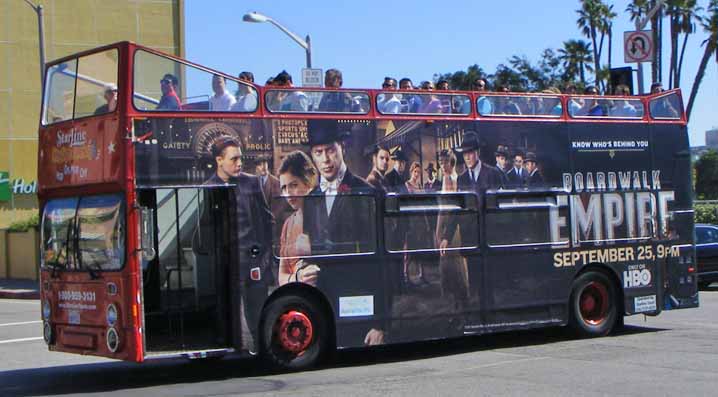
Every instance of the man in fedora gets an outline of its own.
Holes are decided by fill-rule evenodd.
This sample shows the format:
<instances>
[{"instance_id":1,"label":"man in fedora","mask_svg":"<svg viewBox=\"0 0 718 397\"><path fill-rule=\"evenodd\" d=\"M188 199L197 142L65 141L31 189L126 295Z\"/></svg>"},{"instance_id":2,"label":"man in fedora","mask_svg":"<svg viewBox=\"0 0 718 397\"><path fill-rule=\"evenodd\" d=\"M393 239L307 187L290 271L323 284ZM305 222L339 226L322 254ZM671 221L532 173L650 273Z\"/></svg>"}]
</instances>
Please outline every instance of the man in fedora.
<instances>
[{"instance_id":1,"label":"man in fedora","mask_svg":"<svg viewBox=\"0 0 718 397\"><path fill-rule=\"evenodd\" d=\"M498 169L480 161L480 149L482 144L476 131L465 131L460 148L455 149L462 155L466 168L464 172L458 176L457 183L459 192L477 192L479 209L483 200L483 193L488 189L501 187L501 179ZM478 245L478 218L456 215L448 217L446 226L441 233L439 247L441 256L446 255L449 245L458 229L460 231L461 247L473 247ZM470 262L467 256L467 262L470 290L474 293L478 292L478 264Z\"/></svg>"},{"instance_id":2,"label":"man in fedora","mask_svg":"<svg viewBox=\"0 0 718 397\"><path fill-rule=\"evenodd\" d=\"M392 170L388 172L385 176L389 187L389 191L393 192L397 192L404 188L405 180L404 176L405 166L408 159L400 147L392 154L391 158L393 161L393 166Z\"/></svg>"},{"instance_id":3,"label":"man in fedora","mask_svg":"<svg viewBox=\"0 0 718 397\"><path fill-rule=\"evenodd\" d=\"M311 157L320 175L318 184L304 200L304 233L308 235L311 245L312 255L336 255L372 252L376 250L375 243L376 230L372 218L375 214L375 208L372 204L374 197L374 190L369 184L349 170L344 160L344 142L350 133L340 130L337 122L332 120L310 120L308 126L308 137ZM346 273L346 266L349 259L345 258L339 267L334 263L321 266L318 284L325 290L336 288L335 284L345 281L346 274L351 274L356 285L375 285L377 275L359 271ZM372 325L369 331L362 335L364 344L375 345L384 343L384 333L380 325ZM375 295L375 316L383 317L383 302L378 291ZM362 192L368 195L361 196Z\"/></svg>"},{"instance_id":4,"label":"man in fedora","mask_svg":"<svg viewBox=\"0 0 718 397\"><path fill-rule=\"evenodd\" d=\"M507 187L508 183L507 172L509 171L508 162L509 153L508 146L502 144L498 144L495 152L496 168L499 172L501 177L502 185Z\"/></svg>"},{"instance_id":5,"label":"man in fedora","mask_svg":"<svg viewBox=\"0 0 718 397\"><path fill-rule=\"evenodd\" d=\"M537 159L535 153L531 152L527 152L526 155L525 161L524 161L527 174L526 181L526 185L530 187L533 186L541 186L544 181L542 176L538 169Z\"/></svg>"},{"instance_id":6,"label":"man in fedora","mask_svg":"<svg viewBox=\"0 0 718 397\"><path fill-rule=\"evenodd\" d=\"M436 169L434 168L434 164L430 162L425 169L428 176L427 180L424 185L424 190L427 192L435 192L441 190L441 182L436 177Z\"/></svg>"}]
</instances>

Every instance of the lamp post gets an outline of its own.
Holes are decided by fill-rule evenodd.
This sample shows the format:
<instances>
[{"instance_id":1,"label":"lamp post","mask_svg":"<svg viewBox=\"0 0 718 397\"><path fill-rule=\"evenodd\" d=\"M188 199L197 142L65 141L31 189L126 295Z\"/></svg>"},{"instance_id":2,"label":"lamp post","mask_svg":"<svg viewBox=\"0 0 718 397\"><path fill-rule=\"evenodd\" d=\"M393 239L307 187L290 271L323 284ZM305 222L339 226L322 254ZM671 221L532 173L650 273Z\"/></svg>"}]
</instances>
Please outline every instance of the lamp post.
<instances>
[{"instance_id":1,"label":"lamp post","mask_svg":"<svg viewBox=\"0 0 718 397\"><path fill-rule=\"evenodd\" d=\"M35 5L28 0L24 0L28 6L30 6L36 13L38 18L39 50L39 54L40 70L41 76L40 78L41 88L44 89L45 60L44 43L44 27L43 6L39 4Z\"/></svg>"},{"instance_id":2,"label":"lamp post","mask_svg":"<svg viewBox=\"0 0 718 397\"><path fill-rule=\"evenodd\" d=\"M311 69L311 42L309 34L304 39L289 30L271 18L262 14L255 12L251 12L243 15L243 21L256 23L269 22L289 36L293 40L306 51L306 67Z\"/></svg>"}]
</instances>

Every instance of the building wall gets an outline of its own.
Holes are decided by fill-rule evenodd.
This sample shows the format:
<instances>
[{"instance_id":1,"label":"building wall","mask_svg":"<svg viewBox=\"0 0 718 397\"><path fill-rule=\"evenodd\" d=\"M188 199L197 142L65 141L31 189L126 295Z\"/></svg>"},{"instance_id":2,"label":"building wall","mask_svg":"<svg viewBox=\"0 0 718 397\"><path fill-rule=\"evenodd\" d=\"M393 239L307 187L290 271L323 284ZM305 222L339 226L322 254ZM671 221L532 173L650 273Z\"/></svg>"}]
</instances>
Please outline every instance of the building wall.
<instances>
[{"instance_id":1,"label":"building wall","mask_svg":"<svg viewBox=\"0 0 718 397\"><path fill-rule=\"evenodd\" d=\"M45 54L47 61L114 42L128 40L175 55L184 57L184 0L30 0L36 4L42 4L44 8ZM37 133L39 121L41 98L37 14L22 0L0 0L0 171L9 171L10 189L21 178L28 192L33 190L32 183L37 180ZM24 219L37 212L38 205L36 195L31 194L12 194L10 201L0 201L0 228L6 227L12 222Z\"/></svg>"},{"instance_id":2,"label":"building wall","mask_svg":"<svg viewBox=\"0 0 718 397\"><path fill-rule=\"evenodd\" d=\"M706 131L705 136L706 146L710 147L708 148L718 149L718 128L713 128L713 129Z\"/></svg>"}]
</instances>

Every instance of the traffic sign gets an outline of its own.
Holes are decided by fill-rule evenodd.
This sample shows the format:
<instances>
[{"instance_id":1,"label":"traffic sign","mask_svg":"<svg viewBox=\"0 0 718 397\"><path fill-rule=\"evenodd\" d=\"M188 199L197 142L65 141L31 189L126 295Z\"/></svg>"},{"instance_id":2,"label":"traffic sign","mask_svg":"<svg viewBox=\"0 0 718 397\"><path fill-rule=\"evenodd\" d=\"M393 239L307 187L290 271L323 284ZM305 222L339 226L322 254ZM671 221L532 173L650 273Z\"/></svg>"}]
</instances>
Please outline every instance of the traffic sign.
<instances>
[{"instance_id":1,"label":"traffic sign","mask_svg":"<svg viewBox=\"0 0 718 397\"><path fill-rule=\"evenodd\" d=\"M642 31L630 31L624 32L624 62L629 63L634 63L651 62L654 57L654 48L651 30L646 30Z\"/></svg>"},{"instance_id":2,"label":"traffic sign","mask_svg":"<svg viewBox=\"0 0 718 397\"><path fill-rule=\"evenodd\" d=\"M322 69L316 68L302 68L302 87L308 87L321 88L323 80L322 79L323 76Z\"/></svg>"}]
</instances>

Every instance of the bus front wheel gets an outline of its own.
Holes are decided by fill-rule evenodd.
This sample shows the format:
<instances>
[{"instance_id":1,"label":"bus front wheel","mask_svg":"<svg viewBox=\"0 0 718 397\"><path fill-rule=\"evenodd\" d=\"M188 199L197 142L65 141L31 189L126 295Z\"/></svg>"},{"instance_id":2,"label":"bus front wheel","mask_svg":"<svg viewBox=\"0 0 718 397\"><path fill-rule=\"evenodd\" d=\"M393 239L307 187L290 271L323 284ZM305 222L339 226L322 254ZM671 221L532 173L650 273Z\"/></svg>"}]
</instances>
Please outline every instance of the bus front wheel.
<instances>
[{"instance_id":1,"label":"bus front wheel","mask_svg":"<svg viewBox=\"0 0 718 397\"><path fill-rule=\"evenodd\" d=\"M279 298L270 303L266 309L262 326L262 353L266 361L273 367L286 370L301 370L314 366L323 356L327 348L327 323L318 304L311 299L297 295L286 295Z\"/></svg>"},{"instance_id":2,"label":"bus front wheel","mask_svg":"<svg viewBox=\"0 0 718 397\"><path fill-rule=\"evenodd\" d=\"M593 337L604 336L611 332L617 320L617 293L615 285L603 272L589 272L581 275L574 281L570 301L570 323L573 329L582 337Z\"/></svg>"}]
</instances>

